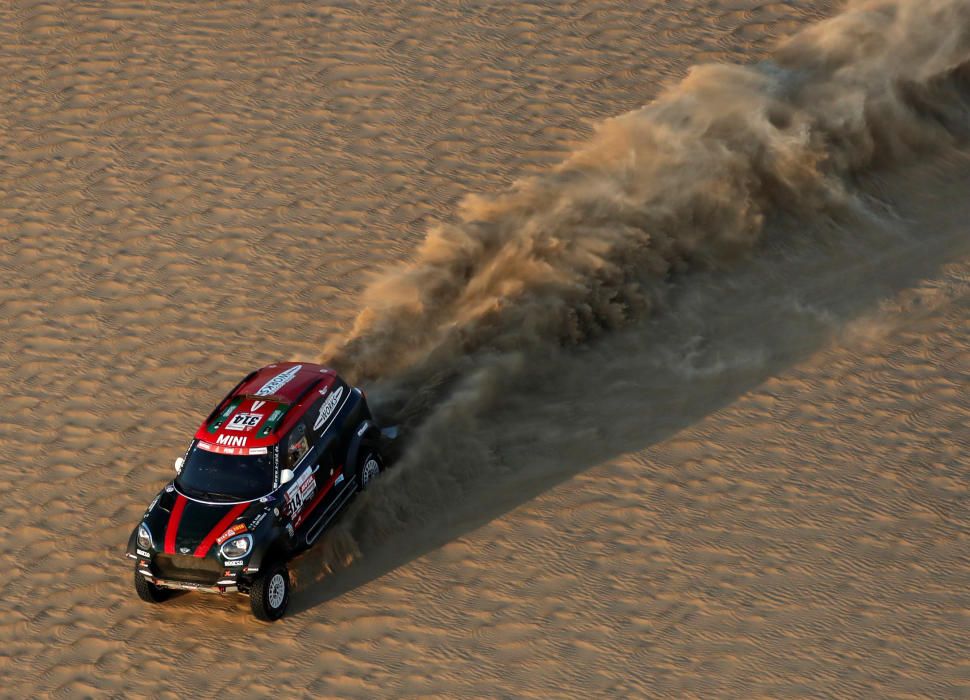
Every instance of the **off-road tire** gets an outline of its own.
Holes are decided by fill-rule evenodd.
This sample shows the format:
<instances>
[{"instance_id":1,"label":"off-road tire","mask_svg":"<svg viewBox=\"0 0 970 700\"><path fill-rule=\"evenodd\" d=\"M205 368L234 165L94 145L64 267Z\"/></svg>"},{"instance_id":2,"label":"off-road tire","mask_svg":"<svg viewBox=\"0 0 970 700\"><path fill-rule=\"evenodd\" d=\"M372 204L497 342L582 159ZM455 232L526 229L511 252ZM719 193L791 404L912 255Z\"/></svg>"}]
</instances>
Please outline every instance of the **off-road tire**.
<instances>
[{"instance_id":1,"label":"off-road tire","mask_svg":"<svg viewBox=\"0 0 970 700\"><path fill-rule=\"evenodd\" d=\"M154 604L163 602L171 596L172 592L170 589L161 588L148 581L145 576L140 573L136 570L134 573L134 587L139 598L143 601Z\"/></svg>"},{"instance_id":2,"label":"off-road tire","mask_svg":"<svg viewBox=\"0 0 970 700\"><path fill-rule=\"evenodd\" d=\"M291 585L288 570L284 564L277 564L272 566L253 581L250 591L250 600L252 612L257 619L270 622L280 619L285 613L290 597Z\"/></svg>"},{"instance_id":3,"label":"off-road tire","mask_svg":"<svg viewBox=\"0 0 970 700\"><path fill-rule=\"evenodd\" d=\"M384 469L384 463L380 454L377 449L371 446L365 446L361 451L362 456L359 460L357 473L358 477L359 490L362 491L366 490L372 482L378 478Z\"/></svg>"}]
</instances>

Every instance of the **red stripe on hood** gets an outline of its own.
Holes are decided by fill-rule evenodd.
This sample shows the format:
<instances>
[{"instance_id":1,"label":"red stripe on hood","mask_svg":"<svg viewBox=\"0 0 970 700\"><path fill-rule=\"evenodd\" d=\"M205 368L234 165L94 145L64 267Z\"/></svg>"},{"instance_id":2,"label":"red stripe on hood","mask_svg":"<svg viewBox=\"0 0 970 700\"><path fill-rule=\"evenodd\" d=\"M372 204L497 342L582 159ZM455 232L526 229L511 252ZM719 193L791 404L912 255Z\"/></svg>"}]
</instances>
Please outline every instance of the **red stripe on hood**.
<instances>
[{"instance_id":1,"label":"red stripe on hood","mask_svg":"<svg viewBox=\"0 0 970 700\"><path fill-rule=\"evenodd\" d=\"M248 503L240 503L233 507L214 527L198 546L194 553L194 557L205 557L212 545L216 540L242 512L246 510L250 504Z\"/></svg>"},{"instance_id":2,"label":"red stripe on hood","mask_svg":"<svg viewBox=\"0 0 970 700\"><path fill-rule=\"evenodd\" d=\"M175 546L176 536L183 511L187 501L185 495L179 494L173 507L168 522L165 536L164 549L165 553L171 554L175 554Z\"/></svg>"}]
</instances>

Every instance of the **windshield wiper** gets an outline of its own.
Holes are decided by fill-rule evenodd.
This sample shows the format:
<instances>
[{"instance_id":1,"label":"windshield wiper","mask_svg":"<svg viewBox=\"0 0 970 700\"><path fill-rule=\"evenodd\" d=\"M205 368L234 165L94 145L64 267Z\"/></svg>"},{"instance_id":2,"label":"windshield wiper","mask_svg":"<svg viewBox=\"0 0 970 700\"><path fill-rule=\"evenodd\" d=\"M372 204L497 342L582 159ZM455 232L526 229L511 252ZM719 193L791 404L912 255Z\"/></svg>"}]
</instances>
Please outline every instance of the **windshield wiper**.
<instances>
[{"instance_id":1,"label":"windshield wiper","mask_svg":"<svg viewBox=\"0 0 970 700\"><path fill-rule=\"evenodd\" d=\"M234 501L243 500L234 495L200 489L193 487L187 487L183 484L178 484L183 490L191 493L191 495L208 500L219 501Z\"/></svg>"},{"instance_id":2,"label":"windshield wiper","mask_svg":"<svg viewBox=\"0 0 970 700\"><path fill-rule=\"evenodd\" d=\"M215 500L234 501L243 500L234 495L217 492L203 491L199 492L203 494L203 497L208 499Z\"/></svg>"}]
</instances>

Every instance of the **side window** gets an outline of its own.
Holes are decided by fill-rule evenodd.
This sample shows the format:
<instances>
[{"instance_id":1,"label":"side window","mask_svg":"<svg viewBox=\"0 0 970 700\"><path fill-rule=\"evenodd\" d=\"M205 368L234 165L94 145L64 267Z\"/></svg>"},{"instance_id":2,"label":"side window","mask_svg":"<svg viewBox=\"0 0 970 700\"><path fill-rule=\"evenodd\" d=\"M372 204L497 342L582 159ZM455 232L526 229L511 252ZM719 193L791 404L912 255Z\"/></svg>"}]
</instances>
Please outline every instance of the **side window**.
<instances>
[{"instance_id":1,"label":"side window","mask_svg":"<svg viewBox=\"0 0 970 700\"><path fill-rule=\"evenodd\" d=\"M294 469L309 449L309 443L304 423L300 421L291 432L287 441L287 447L285 461L285 468Z\"/></svg>"}]
</instances>

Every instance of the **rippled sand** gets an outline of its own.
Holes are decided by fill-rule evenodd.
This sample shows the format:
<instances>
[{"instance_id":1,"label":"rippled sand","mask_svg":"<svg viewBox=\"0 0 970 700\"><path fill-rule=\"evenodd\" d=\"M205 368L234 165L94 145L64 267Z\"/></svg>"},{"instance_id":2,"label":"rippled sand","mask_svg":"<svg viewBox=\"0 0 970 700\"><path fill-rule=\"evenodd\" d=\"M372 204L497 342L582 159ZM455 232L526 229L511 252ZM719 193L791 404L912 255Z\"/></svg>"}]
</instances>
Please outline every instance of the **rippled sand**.
<instances>
[{"instance_id":1,"label":"rippled sand","mask_svg":"<svg viewBox=\"0 0 970 700\"><path fill-rule=\"evenodd\" d=\"M3 376L0 493L0 697L288 695L327 697L776 697L781 696L964 697L970 694L970 500L967 487L970 354L970 166L958 155L866 175L859 188L875 215L777 224L787 235L754 262L679 284L666 312L568 354L558 379L509 393L502 409L469 425L456 421L453 453L469 438L468 476L396 533L369 540L343 569L326 546L296 564L298 588L286 619L270 626L252 620L246 598L187 595L151 609L134 597L126 538L200 420L245 371L277 359L319 359L323 348L350 333L364 289L383 265L411 258L431 223L451 220L464 194L499 192L521 176L544 172L590 134L592 123L640 107L700 62L750 63L764 58L778 39L840 10L842 3L666 2L453 3L420 1L390 3L12 3L0 8L0 364ZM353 519L381 518L380 502L358 501Z\"/></svg>"}]
</instances>

